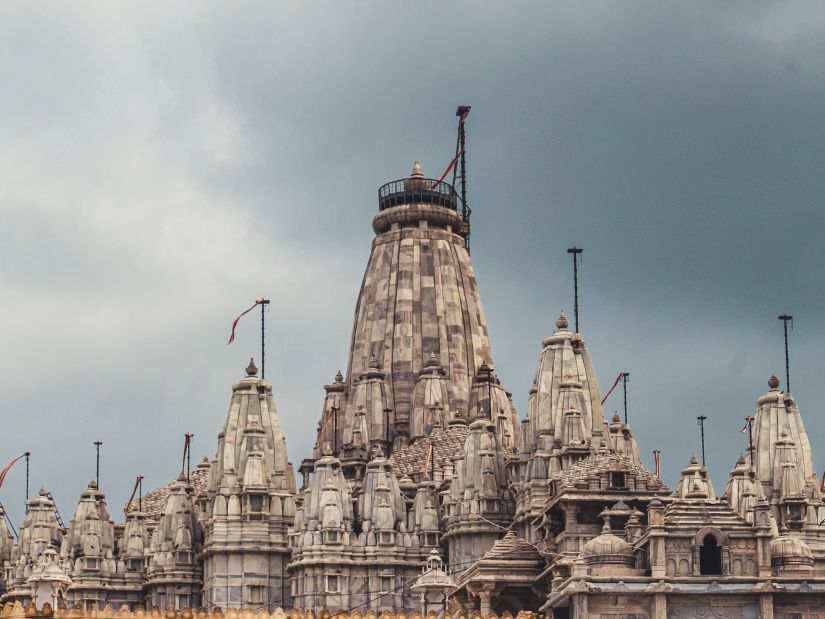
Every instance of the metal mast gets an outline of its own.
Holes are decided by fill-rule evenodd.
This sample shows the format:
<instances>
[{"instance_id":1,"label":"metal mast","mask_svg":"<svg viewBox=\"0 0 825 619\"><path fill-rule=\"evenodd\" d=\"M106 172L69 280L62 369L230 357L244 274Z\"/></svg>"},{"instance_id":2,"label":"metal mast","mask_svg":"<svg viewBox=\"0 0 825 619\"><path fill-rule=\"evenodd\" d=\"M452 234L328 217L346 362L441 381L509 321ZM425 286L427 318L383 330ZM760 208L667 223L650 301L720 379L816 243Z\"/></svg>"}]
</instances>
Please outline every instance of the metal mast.
<instances>
[{"instance_id":1,"label":"metal mast","mask_svg":"<svg viewBox=\"0 0 825 619\"><path fill-rule=\"evenodd\" d=\"M704 467L706 466L705 451L704 423L708 416L701 415L697 417L697 419L699 424L701 428L701 440L702 462L702 466Z\"/></svg>"},{"instance_id":2,"label":"metal mast","mask_svg":"<svg viewBox=\"0 0 825 619\"><path fill-rule=\"evenodd\" d=\"M786 393L791 393L791 390L789 376L789 358L788 335L788 324L789 320L793 325L793 316L786 314L778 316L778 319L783 321L784 335L785 366L786 372Z\"/></svg>"},{"instance_id":3,"label":"metal mast","mask_svg":"<svg viewBox=\"0 0 825 619\"><path fill-rule=\"evenodd\" d=\"M260 302L261 308L261 378L265 379L265 310L267 305L270 304L270 300L262 298Z\"/></svg>"},{"instance_id":4,"label":"metal mast","mask_svg":"<svg viewBox=\"0 0 825 619\"><path fill-rule=\"evenodd\" d=\"M578 290L578 281L577 266L580 254L582 254L583 249L575 246L567 249L567 253L572 254L573 258L574 274L574 308L575 328L575 332L579 333L579 313Z\"/></svg>"},{"instance_id":5,"label":"metal mast","mask_svg":"<svg viewBox=\"0 0 825 619\"><path fill-rule=\"evenodd\" d=\"M466 143L465 120L471 109L471 106L458 106L456 114L459 119L458 133L456 149L456 156L459 160L460 173L460 195L462 203L462 218L467 227L467 234L465 238L465 246L469 254L470 251L470 231L469 227L471 210L467 200L466 175ZM454 176L453 184L455 187L455 171Z\"/></svg>"}]
</instances>

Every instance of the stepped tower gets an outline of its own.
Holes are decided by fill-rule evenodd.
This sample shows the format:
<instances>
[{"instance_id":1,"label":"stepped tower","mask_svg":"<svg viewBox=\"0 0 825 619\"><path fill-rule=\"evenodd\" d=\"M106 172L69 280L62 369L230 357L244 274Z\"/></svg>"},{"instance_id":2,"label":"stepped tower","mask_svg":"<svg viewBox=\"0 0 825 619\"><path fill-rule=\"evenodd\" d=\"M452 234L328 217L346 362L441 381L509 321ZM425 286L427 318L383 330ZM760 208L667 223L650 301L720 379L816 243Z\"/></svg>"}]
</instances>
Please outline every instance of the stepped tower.
<instances>
[{"instance_id":1,"label":"stepped tower","mask_svg":"<svg viewBox=\"0 0 825 619\"><path fill-rule=\"evenodd\" d=\"M211 464L206 491L197 498L199 513L205 513L203 551L203 604L210 608L247 607L255 610L291 607L292 602L286 569L290 556L286 533L294 520L296 488L293 468L288 456L270 383L257 376L258 368L250 361L245 377L232 385L232 397L223 431L219 435L217 458ZM183 510L188 518L188 499L181 495Z\"/></svg>"},{"instance_id":2,"label":"stepped tower","mask_svg":"<svg viewBox=\"0 0 825 619\"><path fill-rule=\"evenodd\" d=\"M410 177L385 184L379 190L379 211L373 220L375 236L356 306L346 376L339 375L327 390L313 459L304 463L305 480L327 443L339 459L347 479L361 479L373 448L379 446L392 453L428 436L434 428L444 427L457 417L469 422L473 386L481 369L492 362L488 331L466 242L470 227L461 201L451 185L425 177L417 161ZM518 423L512 424L514 414L496 380L493 390L501 390L502 404L492 412L494 424L502 414L513 445L518 444Z\"/></svg>"}]
</instances>

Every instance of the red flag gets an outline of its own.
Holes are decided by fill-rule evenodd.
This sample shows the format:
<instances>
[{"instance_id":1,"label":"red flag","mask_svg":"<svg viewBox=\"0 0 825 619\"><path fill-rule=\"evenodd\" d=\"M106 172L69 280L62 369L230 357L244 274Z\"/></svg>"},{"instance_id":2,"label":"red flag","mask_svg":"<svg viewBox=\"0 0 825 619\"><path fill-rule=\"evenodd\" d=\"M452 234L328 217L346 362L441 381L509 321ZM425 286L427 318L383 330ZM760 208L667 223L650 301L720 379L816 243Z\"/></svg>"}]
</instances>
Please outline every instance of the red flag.
<instances>
[{"instance_id":1,"label":"red flag","mask_svg":"<svg viewBox=\"0 0 825 619\"><path fill-rule=\"evenodd\" d=\"M466 150L463 147L456 155L454 159L450 163L444 172L441 176L430 188L433 189L440 184L449 173L455 165L461 155ZM470 110L468 109L461 115L459 123L460 125L464 123L468 115ZM466 146L466 139L465 144Z\"/></svg>"},{"instance_id":2,"label":"red flag","mask_svg":"<svg viewBox=\"0 0 825 619\"><path fill-rule=\"evenodd\" d=\"M748 428L751 424L753 420L753 416L746 416L745 419L745 425L741 428L741 433L745 433Z\"/></svg>"},{"instance_id":3,"label":"red flag","mask_svg":"<svg viewBox=\"0 0 825 619\"><path fill-rule=\"evenodd\" d=\"M422 474L427 474L430 463L431 455L432 457L432 450L433 446L431 442L427 450L426 460L422 469Z\"/></svg>"},{"instance_id":4,"label":"red flag","mask_svg":"<svg viewBox=\"0 0 825 619\"><path fill-rule=\"evenodd\" d=\"M604 397L601 402L602 406L608 398L615 389L624 376L624 372L620 372L615 381L613 385L608 392Z\"/></svg>"},{"instance_id":5,"label":"red flag","mask_svg":"<svg viewBox=\"0 0 825 619\"><path fill-rule=\"evenodd\" d=\"M135 482L132 493L130 497L126 507L124 511L128 513L133 502L133 500L143 477L144 476L138 475Z\"/></svg>"},{"instance_id":6,"label":"red flag","mask_svg":"<svg viewBox=\"0 0 825 619\"><path fill-rule=\"evenodd\" d=\"M227 345L231 344L234 340L236 328L239 321L242 317L254 309L258 305L263 303L265 299L258 299L253 306L243 312L238 316L234 320L232 325L231 334L226 344Z\"/></svg>"},{"instance_id":7,"label":"red flag","mask_svg":"<svg viewBox=\"0 0 825 619\"><path fill-rule=\"evenodd\" d=\"M435 189L444 179L449 173L455 165L461 155L464 151L464 149L461 149L457 156L452 160L444 172L438 180L433 183L431 189Z\"/></svg>"},{"instance_id":8,"label":"red flag","mask_svg":"<svg viewBox=\"0 0 825 619\"><path fill-rule=\"evenodd\" d=\"M323 436L329 423L333 416L337 411L337 406L333 406L330 410L329 414L327 415L323 425L318 435L318 438L316 444L316 448L320 447L320 443Z\"/></svg>"},{"instance_id":9,"label":"red flag","mask_svg":"<svg viewBox=\"0 0 825 619\"><path fill-rule=\"evenodd\" d=\"M654 457L655 469L655 474L657 478L660 478L660 454L661 454L660 450L654 450L653 453Z\"/></svg>"},{"instance_id":10,"label":"red flag","mask_svg":"<svg viewBox=\"0 0 825 619\"><path fill-rule=\"evenodd\" d=\"M823 478L821 486L821 492L825 493L825 472L823 472Z\"/></svg>"},{"instance_id":11,"label":"red flag","mask_svg":"<svg viewBox=\"0 0 825 619\"><path fill-rule=\"evenodd\" d=\"M185 435L185 439L182 458L182 463L181 474L182 476L185 470L187 453L190 451L191 440L194 435L188 432Z\"/></svg>"},{"instance_id":12,"label":"red flag","mask_svg":"<svg viewBox=\"0 0 825 619\"><path fill-rule=\"evenodd\" d=\"M14 464L27 455L28 454L24 453L14 459L8 464L6 466L0 473L0 487L2 485L9 471L10 471Z\"/></svg>"}]
</instances>

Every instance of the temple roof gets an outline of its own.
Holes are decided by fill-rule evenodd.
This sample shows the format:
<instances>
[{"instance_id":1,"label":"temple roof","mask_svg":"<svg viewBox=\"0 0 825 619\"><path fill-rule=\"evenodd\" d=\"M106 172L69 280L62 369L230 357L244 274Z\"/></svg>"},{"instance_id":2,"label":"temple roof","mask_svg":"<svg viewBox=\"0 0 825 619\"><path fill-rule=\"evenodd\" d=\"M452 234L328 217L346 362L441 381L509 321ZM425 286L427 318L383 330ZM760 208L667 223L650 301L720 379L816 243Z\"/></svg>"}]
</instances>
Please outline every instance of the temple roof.
<instances>
[{"instance_id":1,"label":"temple roof","mask_svg":"<svg viewBox=\"0 0 825 619\"><path fill-rule=\"evenodd\" d=\"M465 441L469 432L468 425L459 423L449 425L446 429L436 428L430 436L393 453L390 459L393 465L395 473L398 477L407 476L415 480L421 478L423 469L428 468L427 457L430 444L434 446L435 467L437 471L443 471L446 464L450 464L463 453Z\"/></svg>"},{"instance_id":2,"label":"temple roof","mask_svg":"<svg viewBox=\"0 0 825 619\"><path fill-rule=\"evenodd\" d=\"M510 585L532 585L536 577L541 573L544 562L537 549L527 541L517 536L513 530L508 530L504 537L496 541L494 545L484 554L482 558L464 573L459 580L459 588L466 586L468 582L483 580L490 580L498 582L505 582Z\"/></svg>"},{"instance_id":3,"label":"temple roof","mask_svg":"<svg viewBox=\"0 0 825 619\"><path fill-rule=\"evenodd\" d=\"M562 471L560 477L559 488L572 487L578 483L587 481L591 476L608 471L615 470L629 472L639 481L645 482L650 486L656 486L665 489L661 481L641 464L636 464L629 457L603 450L585 457L568 469Z\"/></svg>"},{"instance_id":4,"label":"temple roof","mask_svg":"<svg viewBox=\"0 0 825 619\"><path fill-rule=\"evenodd\" d=\"M177 478L152 490L142 497L142 511L148 519L157 521L164 512L167 500L172 491L173 485L177 483ZM207 458L204 458L202 462L190 472L190 482L194 489L195 496L206 489L209 470L209 463ZM129 508L130 513L139 511L139 504L137 498L134 498Z\"/></svg>"}]
</instances>

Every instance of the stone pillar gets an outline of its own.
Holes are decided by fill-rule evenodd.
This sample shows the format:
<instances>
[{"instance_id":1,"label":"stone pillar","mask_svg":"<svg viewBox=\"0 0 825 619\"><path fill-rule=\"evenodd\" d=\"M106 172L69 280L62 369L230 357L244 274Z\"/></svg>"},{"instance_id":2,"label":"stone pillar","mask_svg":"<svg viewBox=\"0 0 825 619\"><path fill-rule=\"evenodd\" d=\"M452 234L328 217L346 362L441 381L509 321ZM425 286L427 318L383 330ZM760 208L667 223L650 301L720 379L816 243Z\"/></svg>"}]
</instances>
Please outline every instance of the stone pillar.
<instances>
[{"instance_id":1,"label":"stone pillar","mask_svg":"<svg viewBox=\"0 0 825 619\"><path fill-rule=\"evenodd\" d=\"M571 619L589 619L588 604L588 598L586 593L575 593L572 597Z\"/></svg>"},{"instance_id":2,"label":"stone pillar","mask_svg":"<svg viewBox=\"0 0 825 619\"><path fill-rule=\"evenodd\" d=\"M759 596L758 619L774 619L773 595L769 593L764 593Z\"/></svg>"},{"instance_id":3,"label":"stone pillar","mask_svg":"<svg viewBox=\"0 0 825 619\"><path fill-rule=\"evenodd\" d=\"M665 593L656 593L653 597L651 607L651 619L667 619L667 598Z\"/></svg>"},{"instance_id":4,"label":"stone pillar","mask_svg":"<svg viewBox=\"0 0 825 619\"><path fill-rule=\"evenodd\" d=\"M696 576L700 576L700 569L701 565L700 558L701 557L700 552L701 551L700 546L696 545L692 545L692 575Z\"/></svg>"},{"instance_id":5,"label":"stone pillar","mask_svg":"<svg viewBox=\"0 0 825 619\"><path fill-rule=\"evenodd\" d=\"M491 591L488 587L484 587L479 591L480 609L481 615L486 618L491 612Z\"/></svg>"}]
</instances>

